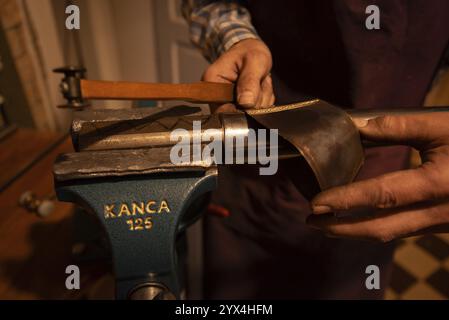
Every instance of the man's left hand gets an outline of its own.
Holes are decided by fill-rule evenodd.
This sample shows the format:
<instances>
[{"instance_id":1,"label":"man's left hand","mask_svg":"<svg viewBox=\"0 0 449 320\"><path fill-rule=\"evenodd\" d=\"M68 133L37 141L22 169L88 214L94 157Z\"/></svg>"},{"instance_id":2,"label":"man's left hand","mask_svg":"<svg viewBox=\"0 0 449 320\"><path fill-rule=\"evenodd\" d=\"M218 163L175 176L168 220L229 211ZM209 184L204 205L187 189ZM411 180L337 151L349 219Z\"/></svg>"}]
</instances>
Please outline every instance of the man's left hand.
<instances>
[{"instance_id":1,"label":"man's left hand","mask_svg":"<svg viewBox=\"0 0 449 320\"><path fill-rule=\"evenodd\" d=\"M363 137L369 140L409 145L419 150L423 164L417 168L389 173L375 178L357 182L327 190L316 196L312 201L313 214L309 216L307 222L310 226L323 230L326 234L335 237L375 240L385 242L398 238L429 232L449 232L449 112L439 113L381 117L362 124L359 129ZM366 212L372 212L367 217Z\"/></svg>"}]
</instances>

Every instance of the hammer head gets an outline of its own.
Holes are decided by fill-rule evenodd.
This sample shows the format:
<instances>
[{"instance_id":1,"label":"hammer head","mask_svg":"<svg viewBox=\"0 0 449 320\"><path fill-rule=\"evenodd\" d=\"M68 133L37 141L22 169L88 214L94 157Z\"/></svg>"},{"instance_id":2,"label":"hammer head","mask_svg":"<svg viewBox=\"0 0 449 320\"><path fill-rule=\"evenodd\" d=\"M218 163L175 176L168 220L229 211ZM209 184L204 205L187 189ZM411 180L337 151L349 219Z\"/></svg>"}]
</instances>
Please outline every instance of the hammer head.
<instances>
[{"instance_id":1,"label":"hammer head","mask_svg":"<svg viewBox=\"0 0 449 320\"><path fill-rule=\"evenodd\" d=\"M90 105L87 101L83 99L81 89L81 81L85 76L86 69L83 67L68 66L55 69L53 71L57 73L63 73L64 77L61 81L60 85L60 89L64 97L67 101L68 104L57 106L61 108L82 109Z\"/></svg>"}]
</instances>

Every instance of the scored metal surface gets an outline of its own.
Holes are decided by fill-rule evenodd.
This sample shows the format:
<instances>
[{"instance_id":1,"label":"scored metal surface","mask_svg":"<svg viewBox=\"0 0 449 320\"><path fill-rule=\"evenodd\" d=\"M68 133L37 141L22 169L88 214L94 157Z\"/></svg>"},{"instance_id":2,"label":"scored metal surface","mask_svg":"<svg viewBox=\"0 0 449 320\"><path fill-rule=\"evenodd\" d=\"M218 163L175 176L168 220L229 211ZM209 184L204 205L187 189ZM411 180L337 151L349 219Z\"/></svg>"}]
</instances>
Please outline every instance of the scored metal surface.
<instances>
[{"instance_id":1,"label":"scored metal surface","mask_svg":"<svg viewBox=\"0 0 449 320\"><path fill-rule=\"evenodd\" d=\"M148 174L166 172L179 172L205 170L214 166L204 161L197 161L184 164L173 164L170 160L170 152L171 148L153 148L149 149L116 150L90 151L66 154L59 156L55 163L53 172L56 180L61 181L111 176L118 176Z\"/></svg>"},{"instance_id":2,"label":"scored metal surface","mask_svg":"<svg viewBox=\"0 0 449 320\"><path fill-rule=\"evenodd\" d=\"M302 154L312 169L322 190L351 182L355 177L364 161L364 153L358 130L347 113L343 110L333 106L321 100L312 100L307 102L285 106L281 112L275 110L271 111L265 109L260 112L252 112L249 116L265 127L271 129L277 129L280 136L296 147Z\"/></svg>"}]
</instances>

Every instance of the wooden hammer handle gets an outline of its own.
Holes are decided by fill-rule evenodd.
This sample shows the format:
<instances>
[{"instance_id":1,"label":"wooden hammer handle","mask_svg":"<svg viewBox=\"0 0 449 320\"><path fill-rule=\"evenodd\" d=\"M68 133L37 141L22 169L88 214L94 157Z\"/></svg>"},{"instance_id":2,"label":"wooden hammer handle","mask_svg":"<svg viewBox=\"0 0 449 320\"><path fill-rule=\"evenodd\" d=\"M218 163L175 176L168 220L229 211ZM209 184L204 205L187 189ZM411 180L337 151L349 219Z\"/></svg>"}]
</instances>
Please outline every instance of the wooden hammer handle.
<instances>
[{"instance_id":1,"label":"wooden hammer handle","mask_svg":"<svg viewBox=\"0 0 449 320\"><path fill-rule=\"evenodd\" d=\"M80 82L82 95L83 99L102 99L125 100L179 100L200 103L225 103L234 101L234 85L224 83L202 82L183 84L153 83L123 82L88 80L82 79Z\"/></svg>"}]
</instances>

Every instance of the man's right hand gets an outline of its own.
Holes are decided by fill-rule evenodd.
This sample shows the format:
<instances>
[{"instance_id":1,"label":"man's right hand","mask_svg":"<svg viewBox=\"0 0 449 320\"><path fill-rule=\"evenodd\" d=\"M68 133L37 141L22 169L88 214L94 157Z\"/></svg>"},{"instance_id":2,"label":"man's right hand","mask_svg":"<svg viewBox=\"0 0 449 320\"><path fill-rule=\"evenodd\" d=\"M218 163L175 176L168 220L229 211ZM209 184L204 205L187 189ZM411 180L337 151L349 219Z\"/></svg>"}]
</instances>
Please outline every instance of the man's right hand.
<instances>
[{"instance_id":1,"label":"man's right hand","mask_svg":"<svg viewBox=\"0 0 449 320\"><path fill-rule=\"evenodd\" d=\"M203 81L229 83L236 83L237 104L243 108L261 108L270 106L274 104L275 97L273 92L272 81L270 74L272 63L272 58L271 53L267 46L260 40L254 39L246 39L237 43L224 53L212 64L208 68L205 72L202 79ZM219 106L211 106L213 112L226 112L235 110L235 106L231 104L226 104Z\"/></svg>"}]
</instances>

